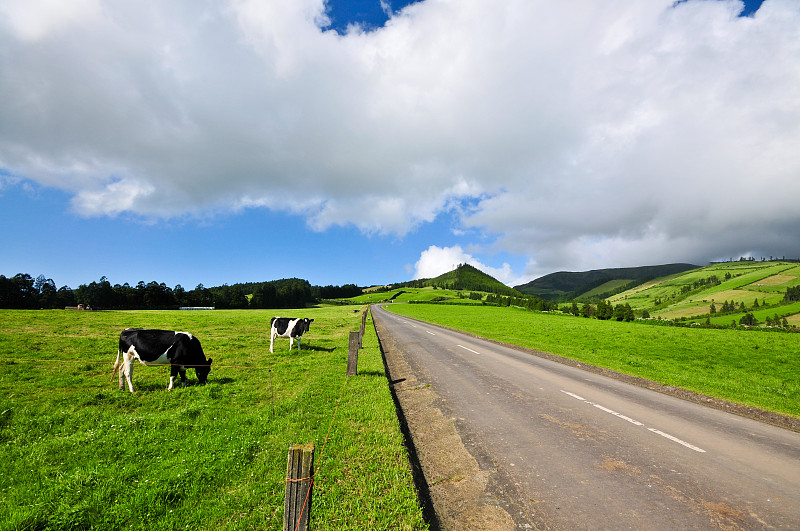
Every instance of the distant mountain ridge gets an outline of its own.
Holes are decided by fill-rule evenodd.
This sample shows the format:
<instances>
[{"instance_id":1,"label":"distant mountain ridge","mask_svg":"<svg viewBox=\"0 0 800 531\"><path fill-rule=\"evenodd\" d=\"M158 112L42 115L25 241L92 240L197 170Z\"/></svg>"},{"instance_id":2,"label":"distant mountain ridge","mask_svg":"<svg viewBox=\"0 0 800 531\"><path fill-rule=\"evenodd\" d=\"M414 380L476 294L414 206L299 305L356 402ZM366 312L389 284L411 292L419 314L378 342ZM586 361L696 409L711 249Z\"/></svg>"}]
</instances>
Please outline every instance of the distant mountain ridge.
<instances>
[{"instance_id":1,"label":"distant mountain ridge","mask_svg":"<svg viewBox=\"0 0 800 531\"><path fill-rule=\"evenodd\" d=\"M592 298L601 299L656 278L672 275L699 268L696 264L675 263L663 265L602 269L579 272L558 272L549 274L522 285L513 287L520 292L533 295L549 301L564 301L580 299L582 295L592 292ZM604 291L603 287L609 288Z\"/></svg>"}]
</instances>

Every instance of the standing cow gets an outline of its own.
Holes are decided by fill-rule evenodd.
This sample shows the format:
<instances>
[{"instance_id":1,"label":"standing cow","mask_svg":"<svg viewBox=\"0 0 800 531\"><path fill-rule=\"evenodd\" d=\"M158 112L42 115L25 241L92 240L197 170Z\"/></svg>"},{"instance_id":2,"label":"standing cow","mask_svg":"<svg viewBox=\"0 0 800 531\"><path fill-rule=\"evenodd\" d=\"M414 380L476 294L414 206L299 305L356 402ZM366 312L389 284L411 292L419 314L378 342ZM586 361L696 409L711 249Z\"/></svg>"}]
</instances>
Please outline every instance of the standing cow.
<instances>
[{"instance_id":1,"label":"standing cow","mask_svg":"<svg viewBox=\"0 0 800 531\"><path fill-rule=\"evenodd\" d=\"M133 361L137 360L145 365L170 365L171 369L168 390L173 389L176 377L180 374L182 387L186 382L186 367L194 368L198 379L201 384L205 384L211 368L212 358L206 359L199 340L191 334L184 332L130 328L125 330L120 334L118 355L114 365L114 372L111 379L119 371L119 390L123 389L124 383L123 378L127 381L130 392L133 393L132 377Z\"/></svg>"},{"instance_id":2,"label":"standing cow","mask_svg":"<svg viewBox=\"0 0 800 531\"><path fill-rule=\"evenodd\" d=\"M270 353L273 353L273 344L275 337L285 337L290 339L290 352L293 345L293 340L297 339L299 351L301 348L301 337L303 333L309 330L310 325L315 319L299 318L272 317L271 322L270 345Z\"/></svg>"}]
</instances>

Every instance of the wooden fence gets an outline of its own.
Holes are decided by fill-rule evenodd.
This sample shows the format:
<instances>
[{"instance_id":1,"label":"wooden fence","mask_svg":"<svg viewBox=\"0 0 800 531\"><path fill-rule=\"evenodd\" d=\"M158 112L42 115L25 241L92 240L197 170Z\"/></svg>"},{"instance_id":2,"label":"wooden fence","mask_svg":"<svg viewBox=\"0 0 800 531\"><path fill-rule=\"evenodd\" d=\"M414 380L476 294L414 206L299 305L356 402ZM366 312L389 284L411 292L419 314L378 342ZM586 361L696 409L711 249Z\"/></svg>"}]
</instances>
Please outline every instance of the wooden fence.
<instances>
[{"instance_id":1,"label":"wooden fence","mask_svg":"<svg viewBox=\"0 0 800 531\"><path fill-rule=\"evenodd\" d=\"M283 531L308 531L312 507L314 466L314 443L303 445L295 445L290 447L287 460L286 488L285 493ZM363 338L365 332L368 309L365 309L362 313L359 331L350 331L349 336L347 370L347 377L357 376L358 350L362 348Z\"/></svg>"}]
</instances>

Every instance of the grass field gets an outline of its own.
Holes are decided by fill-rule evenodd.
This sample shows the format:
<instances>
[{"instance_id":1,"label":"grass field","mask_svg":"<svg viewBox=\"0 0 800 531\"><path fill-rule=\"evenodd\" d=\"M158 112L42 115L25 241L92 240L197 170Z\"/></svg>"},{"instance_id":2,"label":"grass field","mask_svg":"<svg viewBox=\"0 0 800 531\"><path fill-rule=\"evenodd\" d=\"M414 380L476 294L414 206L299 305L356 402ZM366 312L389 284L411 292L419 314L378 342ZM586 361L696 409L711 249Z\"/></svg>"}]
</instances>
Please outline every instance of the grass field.
<instances>
[{"instance_id":1,"label":"grass field","mask_svg":"<svg viewBox=\"0 0 800 531\"><path fill-rule=\"evenodd\" d=\"M732 320L739 321L746 313L760 312L768 304L768 316L773 317L775 313L787 317L794 315L783 302L787 288L800 284L800 266L795 262L777 261L764 262L744 261L720 263L653 281L613 296L608 299L612 304L627 303L640 313L645 309L654 318L703 321L710 316L712 323L729 325ZM728 314L724 320L709 313L712 301L718 313L726 301L735 303L738 308L742 303L747 308L743 311ZM720 284L704 283L714 276ZM756 299L760 308L754 308ZM761 322L765 320L757 316Z\"/></svg>"},{"instance_id":2,"label":"grass field","mask_svg":"<svg viewBox=\"0 0 800 531\"><path fill-rule=\"evenodd\" d=\"M793 416L800 417L800 334L736 330L700 329L607 321L528 311L516 308L486 307L460 307L429 305L395 305L387 307L393 312L476 334L485 337L531 348L731 401Z\"/></svg>"},{"instance_id":3,"label":"grass field","mask_svg":"<svg viewBox=\"0 0 800 531\"><path fill-rule=\"evenodd\" d=\"M440 300L452 303L480 305L481 301L469 299L470 290L460 290L462 291L429 287L422 288L398 288L383 292L369 291L359 296L347 300L354 304L372 304L389 301L394 296L394 302L428 302L434 300ZM484 298L486 293L481 293Z\"/></svg>"},{"instance_id":4,"label":"grass field","mask_svg":"<svg viewBox=\"0 0 800 531\"><path fill-rule=\"evenodd\" d=\"M315 442L317 474L311 525L316 529L425 529L376 338L370 320L359 359L359 376L345 378L348 332L359 328L360 318L352 306L289 311L316 319L303 339L303 350L288 352L288 340L276 340L275 354L268 353L268 318L288 311L98 312L0 310L0 462L0 530L125 529L157 530L198 529L281 529L287 452L291 444ZM214 358L208 385L199 386L190 368L188 387L167 391L168 369L138 365L133 373L137 394L117 390L117 379L109 381L121 329L136 326L190 331L200 339L207 356Z\"/></svg>"}]
</instances>

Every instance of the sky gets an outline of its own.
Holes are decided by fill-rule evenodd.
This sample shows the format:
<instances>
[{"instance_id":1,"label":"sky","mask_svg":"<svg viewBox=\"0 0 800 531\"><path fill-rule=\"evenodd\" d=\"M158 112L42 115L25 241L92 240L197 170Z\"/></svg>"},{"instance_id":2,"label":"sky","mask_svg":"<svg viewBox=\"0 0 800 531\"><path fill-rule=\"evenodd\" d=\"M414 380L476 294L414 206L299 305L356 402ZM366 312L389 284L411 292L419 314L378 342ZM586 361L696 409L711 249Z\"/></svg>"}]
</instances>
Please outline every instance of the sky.
<instances>
[{"instance_id":1,"label":"sky","mask_svg":"<svg viewBox=\"0 0 800 531\"><path fill-rule=\"evenodd\" d=\"M698 264L743 256L800 258L800 0L670 0L547 0L291 0L136 0L3 0L0 13L0 275L40 274L73 288L105 277L113 284L157 281L189 288L300 277L315 285L376 285L436 276L466 262L513 286L552 272L684 262Z\"/></svg>"}]
</instances>

